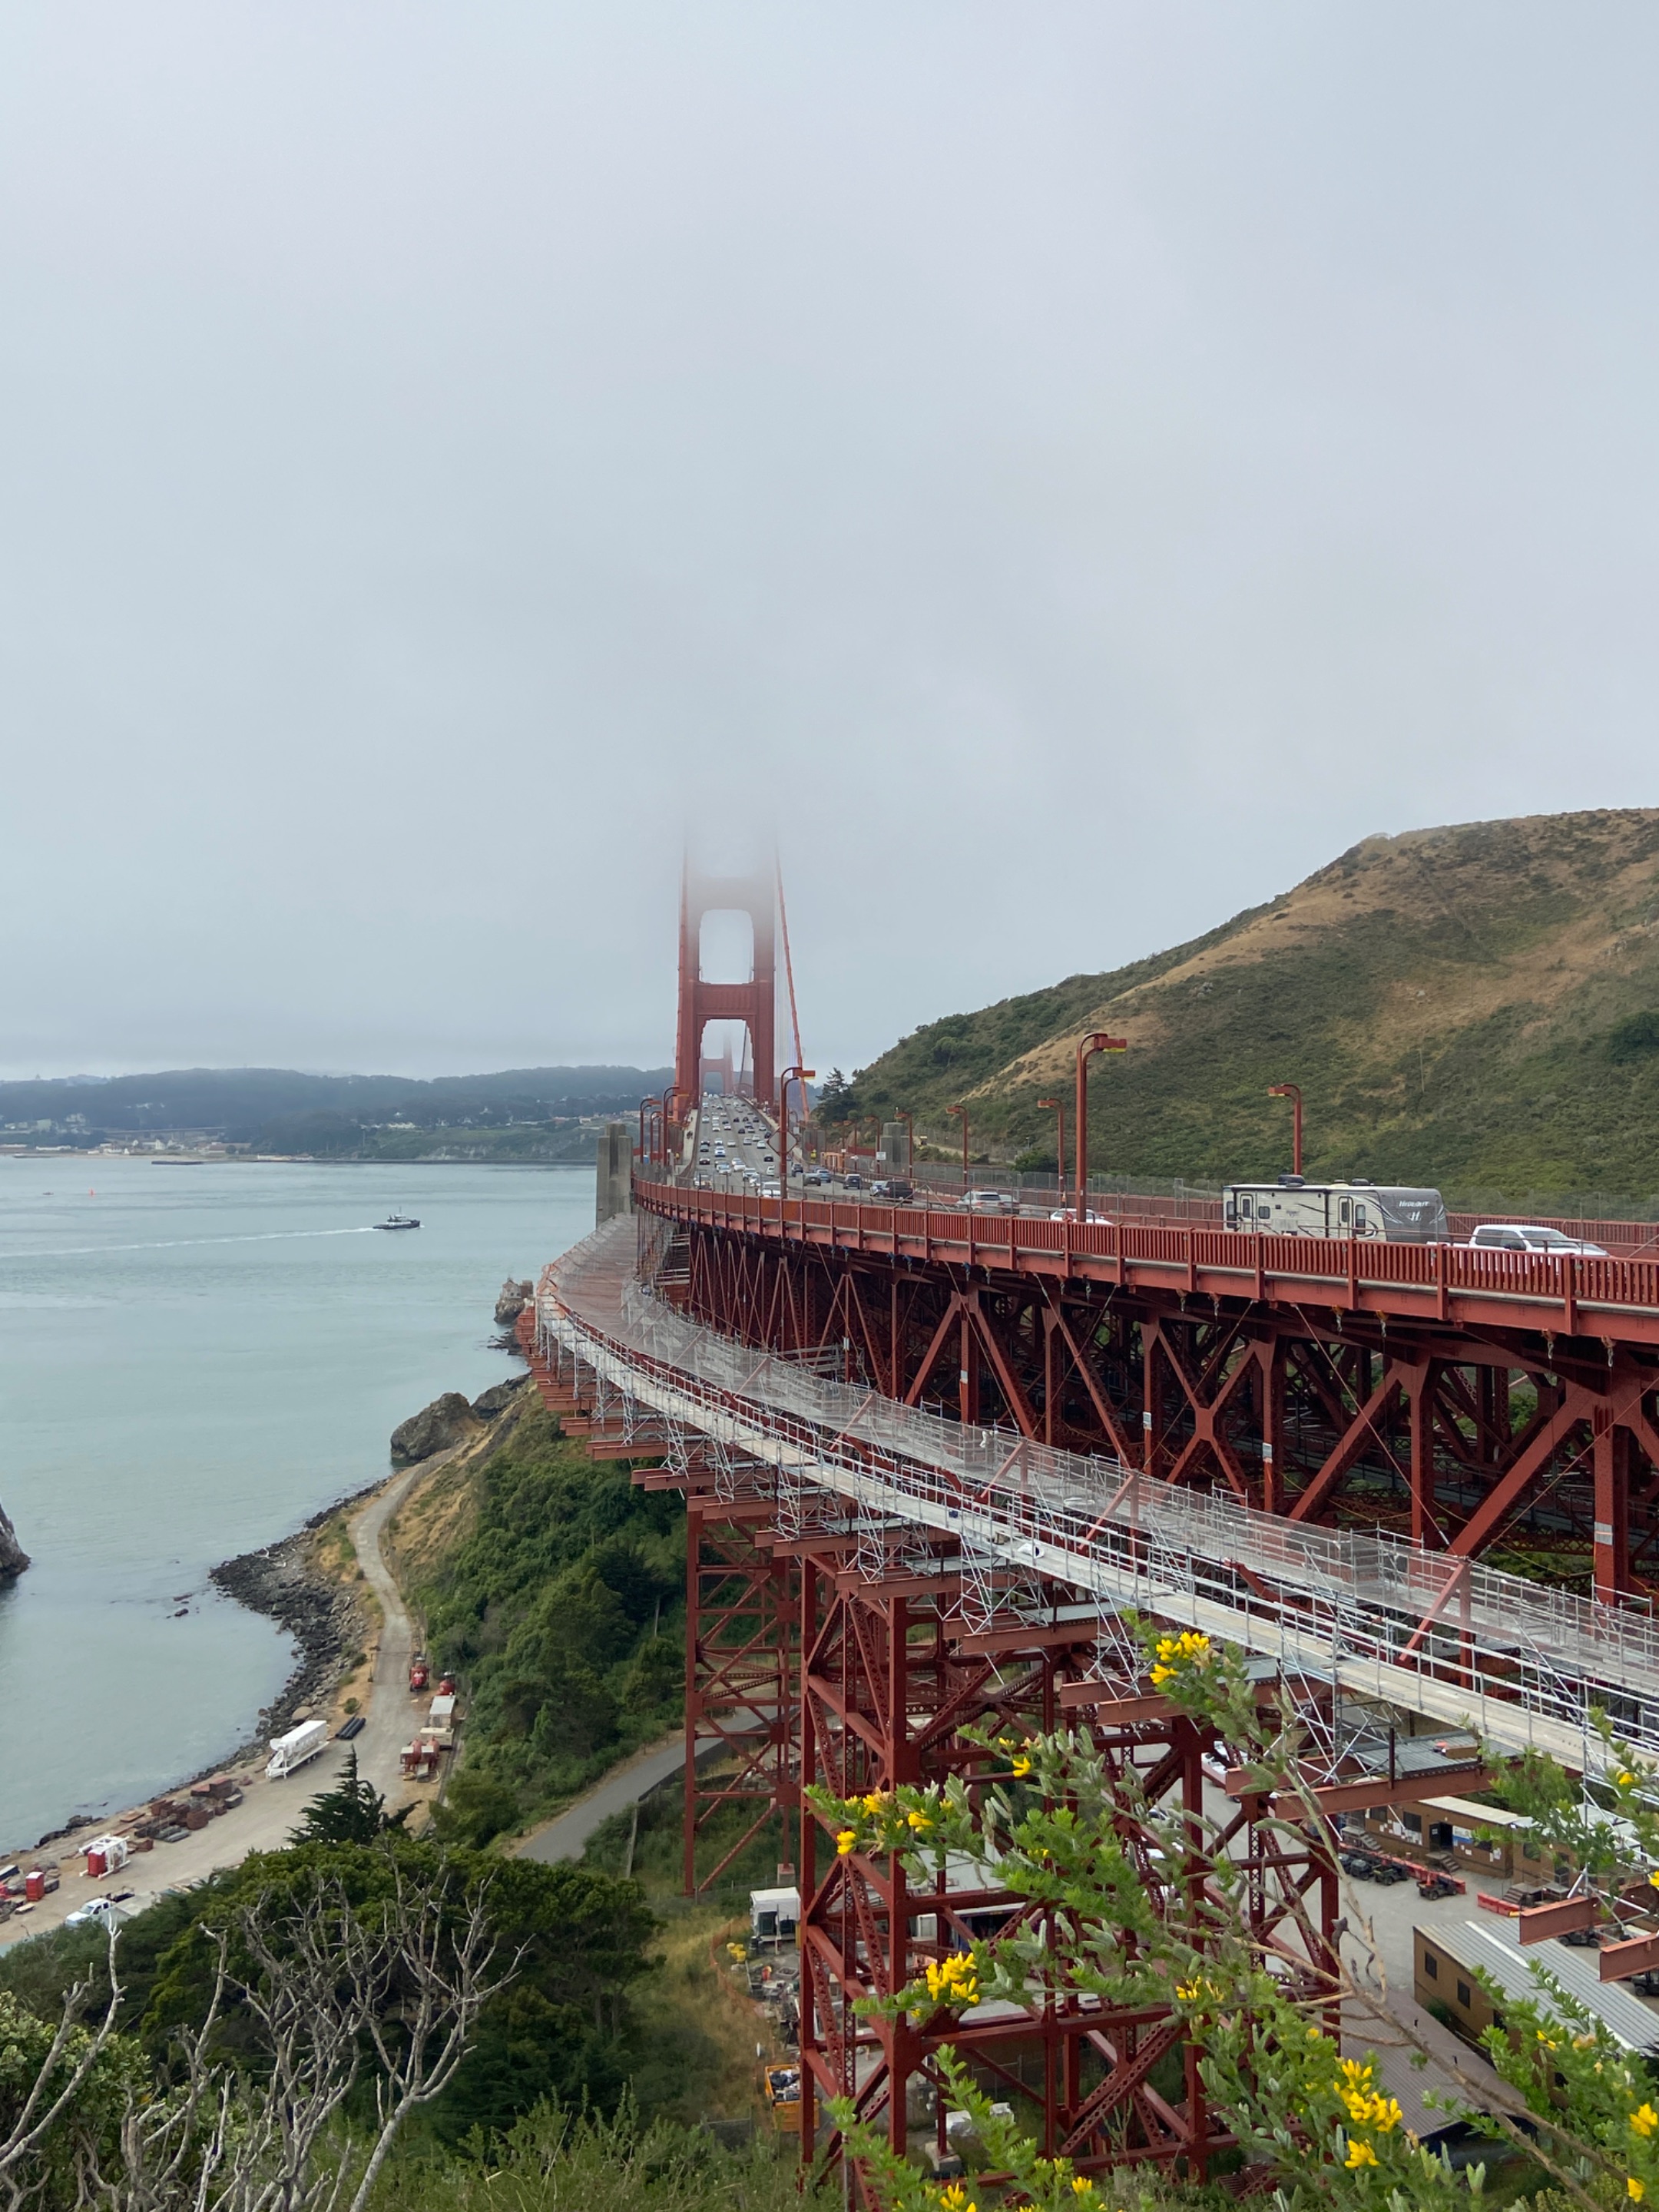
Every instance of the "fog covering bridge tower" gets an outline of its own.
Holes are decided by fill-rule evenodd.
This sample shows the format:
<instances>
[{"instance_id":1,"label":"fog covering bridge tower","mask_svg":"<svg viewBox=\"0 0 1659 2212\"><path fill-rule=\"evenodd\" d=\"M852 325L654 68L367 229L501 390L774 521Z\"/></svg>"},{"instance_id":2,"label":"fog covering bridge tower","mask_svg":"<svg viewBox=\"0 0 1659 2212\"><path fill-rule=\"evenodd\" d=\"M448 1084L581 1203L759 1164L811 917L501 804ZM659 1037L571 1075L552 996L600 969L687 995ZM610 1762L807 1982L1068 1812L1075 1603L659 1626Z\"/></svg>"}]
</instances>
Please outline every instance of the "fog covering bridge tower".
<instances>
[{"instance_id":1,"label":"fog covering bridge tower","mask_svg":"<svg viewBox=\"0 0 1659 2212\"><path fill-rule=\"evenodd\" d=\"M754 1098L766 1105L773 1100L775 1085L775 1024L776 1000L775 879L769 870L741 876L715 877L697 872L688 858L683 872L679 958L679 988L675 1077L684 1110L700 1096L703 1077L702 1039L708 1024L716 1022L738 1022L748 1029ZM745 913L753 927L753 955L750 978L745 982L710 982L702 977L701 951L702 924L708 914Z\"/></svg>"}]
</instances>

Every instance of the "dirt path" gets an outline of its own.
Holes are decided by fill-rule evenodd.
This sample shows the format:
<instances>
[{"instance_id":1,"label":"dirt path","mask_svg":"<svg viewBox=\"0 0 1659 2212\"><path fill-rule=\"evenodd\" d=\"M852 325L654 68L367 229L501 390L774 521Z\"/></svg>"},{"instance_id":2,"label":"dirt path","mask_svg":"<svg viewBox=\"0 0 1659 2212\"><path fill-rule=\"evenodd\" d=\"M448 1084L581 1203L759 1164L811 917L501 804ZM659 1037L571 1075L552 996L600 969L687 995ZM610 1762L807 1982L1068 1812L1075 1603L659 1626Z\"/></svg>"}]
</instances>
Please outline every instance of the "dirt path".
<instances>
[{"instance_id":1,"label":"dirt path","mask_svg":"<svg viewBox=\"0 0 1659 2212\"><path fill-rule=\"evenodd\" d=\"M414 1626L383 1551L386 1528L416 1482L457 1456L453 1449L416 1463L386 1484L368 1500L349 1525L360 1566L381 1611L382 1625L369 1687L365 1728L356 1741L360 1778L371 1783L392 1808L407 1797L432 1795L404 1785L398 1759L421 1705L408 1692L409 1665L416 1645Z\"/></svg>"}]
</instances>

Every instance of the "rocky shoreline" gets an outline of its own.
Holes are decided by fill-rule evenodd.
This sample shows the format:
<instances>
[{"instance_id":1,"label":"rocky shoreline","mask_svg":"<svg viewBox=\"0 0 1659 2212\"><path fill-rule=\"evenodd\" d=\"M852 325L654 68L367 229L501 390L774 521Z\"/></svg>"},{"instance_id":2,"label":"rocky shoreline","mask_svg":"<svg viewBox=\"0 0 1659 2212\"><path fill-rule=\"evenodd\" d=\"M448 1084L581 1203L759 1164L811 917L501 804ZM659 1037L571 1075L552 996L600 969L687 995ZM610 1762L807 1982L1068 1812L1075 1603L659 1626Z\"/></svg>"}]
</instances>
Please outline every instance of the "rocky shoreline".
<instances>
[{"instance_id":1,"label":"rocky shoreline","mask_svg":"<svg viewBox=\"0 0 1659 2212\"><path fill-rule=\"evenodd\" d=\"M209 1571L211 1582L239 1603L276 1621L296 1638L296 1664L276 1698L259 1713L251 1737L175 1787L182 1789L248 1759L265 1760L269 1737L289 1728L301 1711L325 1700L339 1679L348 1659L362 1646L368 1626L364 1610L352 1587L330 1580L313 1565L308 1553L314 1532L338 1513L373 1494L389 1477L385 1476L322 1510L290 1535L259 1550L222 1563ZM38 1839L39 1850L96 1825L106 1816L78 1814Z\"/></svg>"},{"instance_id":2,"label":"rocky shoreline","mask_svg":"<svg viewBox=\"0 0 1659 2212\"><path fill-rule=\"evenodd\" d=\"M523 1384L522 1374L488 1389L470 1404L459 1392L438 1400L400 1426L393 1436L392 1470L316 1512L289 1536L210 1568L209 1580L242 1607L269 1618L294 1638L297 1649L295 1666L277 1697L259 1712L247 1739L189 1780L202 1780L250 1759L264 1761L270 1740L325 1700L374 1636L368 1611L355 1586L331 1577L318 1567L312 1556L313 1538L325 1523L372 1496L406 1467L479 1432L506 1408ZM494 1342L521 1361L525 1357L511 1326L533 1291L531 1283L507 1279L498 1298L494 1316L505 1333ZM0 1579L29 1565L0 1508ZM78 1814L40 1839L40 1849L94 1824L97 1816Z\"/></svg>"},{"instance_id":3,"label":"rocky shoreline","mask_svg":"<svg viewBox=\"0 0 1659 2212\"><path fill-rule=\"evenodd\" d=\"M230 1756L230 1763L257 1753L263 1757L270 1738L288 1729L301 1712L326 1698L368 1632L364 1610L354 1589L329 1578L313 1565L308 1555L313 1534L335 1516L372 1495L387 1478L384 1477L320 1510L289 1536L212 1567L210 1580L243 1607L270 1619L294 1638L298 1649L295 1668L276 1698L258 1714L252 1736Z\"/></svg>"}]
</instances>

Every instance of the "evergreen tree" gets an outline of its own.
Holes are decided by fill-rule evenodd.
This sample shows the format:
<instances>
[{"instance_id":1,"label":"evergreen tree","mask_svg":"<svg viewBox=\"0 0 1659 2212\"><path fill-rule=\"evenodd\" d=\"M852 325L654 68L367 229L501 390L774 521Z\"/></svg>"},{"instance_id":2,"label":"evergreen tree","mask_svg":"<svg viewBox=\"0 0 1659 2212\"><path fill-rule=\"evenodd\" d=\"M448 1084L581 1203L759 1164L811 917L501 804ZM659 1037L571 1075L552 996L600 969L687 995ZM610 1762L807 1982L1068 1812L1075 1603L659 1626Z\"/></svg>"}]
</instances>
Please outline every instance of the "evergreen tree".
<instances>
[{"instance_id":1,"label":"evergreen tree","mask_svg":"<svg viewBox=\"0 0 1659 2212\"><path fill-rule=\"evenodd\" d=\"M359 1776L355 1747L349 1751L345 1767L336 1786L315 1798L306 1808L301 1825L289 1838L293 1844L316 1842L368 1844L374 1839L387 1826L383 1796Z\"/></svg>"}]
</instances>

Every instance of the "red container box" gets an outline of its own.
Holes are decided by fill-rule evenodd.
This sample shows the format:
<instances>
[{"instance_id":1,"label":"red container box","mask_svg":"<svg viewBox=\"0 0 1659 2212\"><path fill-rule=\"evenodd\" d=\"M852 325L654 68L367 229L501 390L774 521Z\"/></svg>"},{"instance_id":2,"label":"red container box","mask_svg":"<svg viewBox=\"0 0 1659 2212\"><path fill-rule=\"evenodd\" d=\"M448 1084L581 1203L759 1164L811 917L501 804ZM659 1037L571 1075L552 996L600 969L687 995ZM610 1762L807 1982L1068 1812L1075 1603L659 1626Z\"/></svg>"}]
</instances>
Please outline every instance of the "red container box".
<instances>
[{"instance_id":1,"label":"red container box","mask_svg":"<svg viewBox=\"0 0 1659 2212\"><path fill-rule=\"evenodd\" d=\"M44 1873L39 1870L30 1870L25 1876L25 1899L30 1902L40 1902L46 1895L46 1878Z\"/></svg>"}]
</instances>

